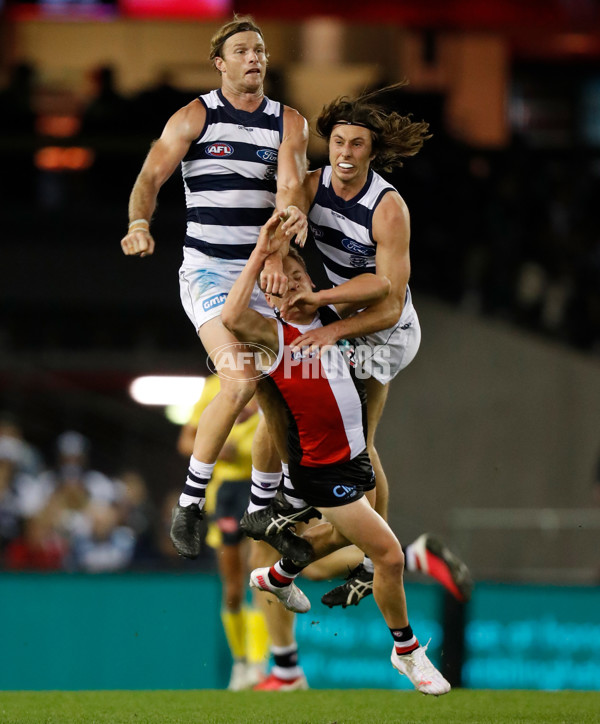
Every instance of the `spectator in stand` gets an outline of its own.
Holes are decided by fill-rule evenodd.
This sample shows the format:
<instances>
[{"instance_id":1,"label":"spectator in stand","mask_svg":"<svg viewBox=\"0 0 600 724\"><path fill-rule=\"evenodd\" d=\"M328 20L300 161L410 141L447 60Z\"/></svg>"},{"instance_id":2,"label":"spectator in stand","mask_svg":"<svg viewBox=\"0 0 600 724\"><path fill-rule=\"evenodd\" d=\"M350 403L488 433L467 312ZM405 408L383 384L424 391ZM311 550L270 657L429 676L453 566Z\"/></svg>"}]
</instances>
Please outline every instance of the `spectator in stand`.
<instances>
[{"instance_id":1,"label":"spectator in stand","mask_svg":"<svg viewBox=\"0 0 600 724\"><path fill-rule=\"evenodd\" d=\"M43 481L19 470L20 463L23 458L22 443L18 440L4 436L0 438L0 555L8 543L20 536L26 520L40 512L50 494L50 490Z\"/></svg>"},{"instance_id":2,"label":"spectator in stand","mask_svg":"<svg viewBox=\"0 0 600 724\"><path fill-rule=\"evenodd\" d=\"M52 520L42 512L24 521L22 534L7 545L5 552L5 567L10 570L33 570L37 571L60 570L64 567L69 544L56 530Z\"/></svg>"},{"instance_id":3,"label":"spectator in stand","mask_svg":"<svg viewBox=\"0 0 600 724\"><path fill-rule=\"evenodd\" d=\"M120 474L119 478L123 486L123 495L118 504L120 525L130 528L135 536L135 547L132 562L132 566L145 565L156 560L157 554L155 539L155 526L157 514L151 499L145 479L137 470L126 470Z\"/></svg>"},{"instance_id":4,"label":"spectator in stand","mask_svg":"<svg viewBox=\"0 0 600 724\"><path fill-rule=\"evenodd\" d=\"M78 530L72 537L68 567L73 570L94 573L119 571L128 568L133 558L135 543L134 531L128 527L119 525L119 508L111 503L93 502L85 508L84 513L88 526L84 529Z\"/></svg>"},{"instance_id":5,"label":"spectator in stand","mask_svg":"<svg viewBox=\"0 0 600 724\"><path fill-rule=\"evenodd\" d=\"M96 470L90 468L89 463L90 441L76 431L67 431L58 436L56 445L57 453L56 467L42 476L44 484L51 487L53 492L46 511L57 527L68 539L79 534L85 535L90 527L87 517L89 505L93 503L108 505L116 505L123 498L123 484Z\"/></svg>"},{"instance_id":6,"label":"spectator in stand","mask_svg":"<svg viewBox=\"0 0 600 724\"><path fill-rule=\"evenodd\" d=\"M22 426L17 417L8 411L0 411L0 439L5 437L16 440L20 443L20 458L18 462L18 466L20 471L34 476L39 474L43 467L43 458L39 451L31 444L24 439L24 434Z\"/></svg>"},{"instance_id":7,"label":"spectator in stand","mask_svg":"<svg viewBox=\"0 0 600 724\"><path fill-rule=\"evenodd\" d=\"M52 483L55 490L59 490L64 486L76 487L91 500L109 503L115 503L124 496L123 483L91 468L89 463L90 441L77 431L66 431L57 437L56 446L57 456L55 469L47 473L45 477Z\"/></svg>"}]
</instances>

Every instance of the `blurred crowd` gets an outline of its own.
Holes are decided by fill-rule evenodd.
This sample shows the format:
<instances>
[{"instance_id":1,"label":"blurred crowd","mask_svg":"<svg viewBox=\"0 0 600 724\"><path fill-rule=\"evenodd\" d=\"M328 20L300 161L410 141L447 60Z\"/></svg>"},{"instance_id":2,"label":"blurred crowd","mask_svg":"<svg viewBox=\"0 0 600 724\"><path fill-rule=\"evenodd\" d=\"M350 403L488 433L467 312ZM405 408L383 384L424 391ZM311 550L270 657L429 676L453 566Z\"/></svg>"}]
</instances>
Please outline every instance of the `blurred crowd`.
<instances>
[{"instance_id":1,"label":"blurred crowd","mask_svg":"<svg viewBox=\"0 0 600 724\"><path fill-rule=\"evenodd\" d=\"M178 492L167 493L158 505L154 503L142 475L134 470L125 471L117 477L112 477L90 467L90 441L77 431L67 430L58 435L55 444L55 458L51 466L47 466L38 450L23 438L22 430L17 420L7 412L0 415L0 570L61 571L97 573L139 569L162 569L177 568L183 565L168 537L171 509ZM213 566L210 560L201 560L200 565Z\"/></svg>"}]
</instances>

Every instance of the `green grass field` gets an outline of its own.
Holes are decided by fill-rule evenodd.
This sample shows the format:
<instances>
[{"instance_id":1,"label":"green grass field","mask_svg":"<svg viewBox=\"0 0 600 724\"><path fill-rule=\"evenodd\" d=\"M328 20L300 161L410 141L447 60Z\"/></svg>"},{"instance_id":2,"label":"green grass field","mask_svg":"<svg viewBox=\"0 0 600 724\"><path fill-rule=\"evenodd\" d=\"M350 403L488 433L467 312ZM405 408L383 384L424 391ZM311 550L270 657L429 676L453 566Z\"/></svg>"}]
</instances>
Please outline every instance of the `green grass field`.
<instances>
[{"instance_id":1,"label":"green grass field","mask_svg":"<svg viewBox=\"0 0 600 724\"><path fill-rule=\"evenodd\" d=\"M543 723L594 724L600 723L600 692L553 692L456 690L441 698L428 697L417 693L382 690L318 690L285 693L231 692L204 690L200 691L108 691L86 692L0 692L0 723L5 724L74 724L78 723L111 724L183 724L194 722L201 724L392 724L450 723L465 724Z\"/></svg>"}]
</instances>

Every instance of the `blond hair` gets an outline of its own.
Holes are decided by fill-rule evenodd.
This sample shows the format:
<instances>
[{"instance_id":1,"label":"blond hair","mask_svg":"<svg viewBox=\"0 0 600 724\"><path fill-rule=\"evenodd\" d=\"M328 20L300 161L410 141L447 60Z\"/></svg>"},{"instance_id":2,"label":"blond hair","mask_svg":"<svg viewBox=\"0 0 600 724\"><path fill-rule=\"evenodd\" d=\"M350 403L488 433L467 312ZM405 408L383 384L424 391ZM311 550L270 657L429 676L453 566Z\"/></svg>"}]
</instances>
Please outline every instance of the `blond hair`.
<instances>
[{"instance_id":1,"label":"blond hair","mask_svg":"<svg viewBox=\"0 0 600 724\"><path fill-rule=\"evenodd\" d=\"M291 258L301 265L301 266L306 273L308 273L306 263L303 257L296 247L290 245L287 256Z\"/></svg>"}]
</instances>

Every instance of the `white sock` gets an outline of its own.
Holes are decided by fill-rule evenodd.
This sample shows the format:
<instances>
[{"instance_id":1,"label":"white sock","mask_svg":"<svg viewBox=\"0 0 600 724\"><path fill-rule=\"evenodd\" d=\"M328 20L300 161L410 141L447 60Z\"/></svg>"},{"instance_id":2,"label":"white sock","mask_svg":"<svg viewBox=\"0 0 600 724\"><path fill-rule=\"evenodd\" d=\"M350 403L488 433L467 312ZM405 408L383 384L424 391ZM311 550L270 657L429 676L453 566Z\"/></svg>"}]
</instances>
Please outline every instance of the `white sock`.
<instances>
[{"instance_id":1,"label":"white sock","mask_svg":"<svg viewBox=\"0 0 600 724\"><path fill-rule=\"evenodd\" d=\"M283 492L285 500L296 509L307 507L307 503L297 495L289 477L289 469L287 464L282 463L283 479Z\"/></svg>"},{"instance_id":2,"label":"white sock","mask_svg":"<svg viewBox=\"0 0 600 724\"><path fill-rule=\"evenodd\" d=\"M273 656L274 664L271 672L281 679L290 681L299 677L303 674L303 670L298 664L298 646L296 642L288 646L271 646L271 652Z\"/></svg>"},{"instance_id":3,"label":"white sock","mask_svg":"<svg viewBox=\"0 0 600 724\"><path fill-rule=\"evenodd\" d=\"M252 481L249 504L247 509L250 514L256 511L267 507L274 497L281 481L281 472L272 473L259 471L253 465L252 470Z\"/></svg>"},{"instance_id":4,"label":"white sock","mask_svg":"<svg viewBox=\"0 0 600 724\"><path fill-rule=\"evenodd\" d=\"M186 507L192 504L198 504L201 510L204 506L206 488L211 478L215 463L204 463L198 460L192 455L190 459L189 467L184 489L179 499L180 506Z\"/></svg>"},{"instance_id":5,"label":"white sock","mask_svg":"<svg viewBox=\"0 0 600 724\"><path fill-rule=\"evenodd\" d=\"M369 572L373 573L374 571L374 565L372 561L369 557L365 555L363 561L363 565L365 569Z\"/></svg>"},{"instance_id":6,"label":"white sock","mask_svg":"<svg viewBox=\"0 0 600 724\"><path fill-rule=\"evenodd\" d=\"M417 556L416 552L412 543L407 545L404 551L405 555L405 566L406 570L411 572L418 571L419 567L417 561Z\"/></svg>"}]
</instances>

